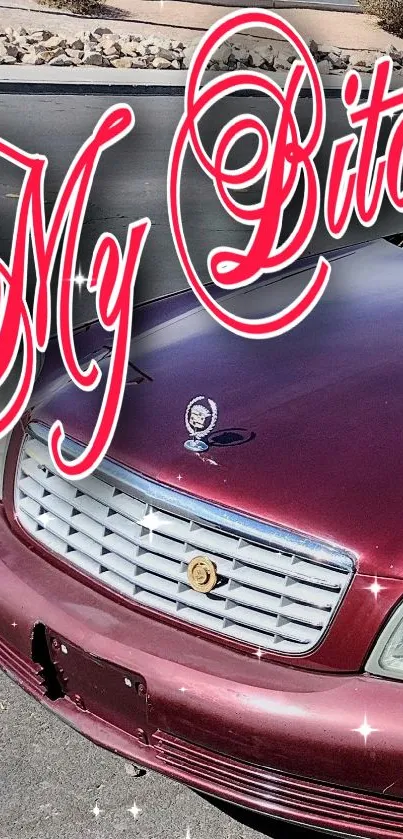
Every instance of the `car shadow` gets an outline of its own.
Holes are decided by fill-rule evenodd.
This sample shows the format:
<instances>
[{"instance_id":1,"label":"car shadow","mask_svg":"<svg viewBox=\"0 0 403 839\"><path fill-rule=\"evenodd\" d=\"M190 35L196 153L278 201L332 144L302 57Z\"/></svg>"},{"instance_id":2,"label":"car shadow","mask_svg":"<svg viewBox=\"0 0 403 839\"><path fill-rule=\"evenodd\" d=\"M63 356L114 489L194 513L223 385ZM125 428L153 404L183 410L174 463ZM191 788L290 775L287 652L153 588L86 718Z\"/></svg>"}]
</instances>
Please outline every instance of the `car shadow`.
<instances>
[{"instance_id":1,"label":"car shadow","mask_svg":"<svg viewBox=\"0 0 403 839\"><path fill-rule=\"evenodd\" d=\"M208 442L210 447L223 447L238 446L253 441L256 437L256 433L244 428L230 428L226 429L217 429L210 433L208 437Z\"/></svg>"},{"instance_id":2,"label":"car shadow","mask_svg":"<svg viewBox=\"0 0 403 839\"><path fill-rule=\"evenodd\" d=\"M199 796L216 808L239 823L261 834L269 839L321 839L326 839L330 835L321 831L316 831L309 828L299 827L286 822L270 818L261 814L209 796L203 793L196 791Z\"/></svg>"}]
</instances>

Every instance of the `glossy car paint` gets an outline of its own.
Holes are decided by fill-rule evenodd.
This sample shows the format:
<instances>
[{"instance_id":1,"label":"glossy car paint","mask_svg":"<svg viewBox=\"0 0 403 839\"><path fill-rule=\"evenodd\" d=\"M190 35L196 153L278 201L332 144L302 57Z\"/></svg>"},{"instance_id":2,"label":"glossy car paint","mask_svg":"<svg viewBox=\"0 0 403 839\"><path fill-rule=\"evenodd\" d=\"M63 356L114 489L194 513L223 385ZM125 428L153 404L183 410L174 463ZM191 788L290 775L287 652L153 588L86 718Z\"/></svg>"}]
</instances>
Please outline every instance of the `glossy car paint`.
<instances>
[{"instance_id":1,"label":"glossy car paint","mask_svg":"<svg viewBox=\"0 0 403 839\"><path fill-rule=\"evenodd\" d=\"M367 837L403 837L403 814L401 684L362 674L365 659L383 623L403 596L402 525L400 488L403 476L403 450L401 445L403 270L403 252L384 241L335 259L329 288L316 310L294 332L269 342L250 342L223 331L199 308L190 292L140 309L135 317L131 367L120 422L109 455L136 471L199 497L342 545L357 556L357 575L325 639L315 651L300 659L267 653L260 660L252 649L141 610L45 553L22 532L13 514L13 478L22 429L16 429L7 460L4 513L0 517L0 662L22 685L97 742L216 795L303 823ZM100 394L83 395L67 381L55 353L45 362L29 418L49 424L60 416L70 437L84 443L89 439L99 411ZM197 456L182 448L187 435L182 419L188 400L199 393L215 399L219 408L218 425L210 443L232 440L227 432L242 428L247 441L240 445L211 445L207 455ZM249 316L275 310L292 298L310 274L309 270L233 296L231 305ZM47 627L47 644L55 666L62 674L65 696L52 702L45 694L38 664L32 663L32 637L36 623ZM80 333L77 343L80 359L102 350L104 336L97 326ZM367 743L359 730L365 716L374 730ZM376 576L380 589L376 597L370 588ZM203 776L196 767L207 763Z\"/></svg>"},{"instance_id":2,"label":"glossy car paint","mask_svg":"<svg viewBox=\"0 0 403 839\"><path fill-rule=\"evenodd\" d=\"M403 577L403 559L400 532L402 509L398 488L403 472L403 453L400 449L403 381L400 371L403 305L402 250L382 241L334 263L330 285L325 297L308 318L293 331L274 340L252 341L229 334L198 306L192 293L187 294L189 310L168 320L144 333L134 318L133 362L153 380L136 388L128 386L118 427L109 456L151 477L216 502L340 544L359 554L359 571ZM200 392L216 400L219 411L218 430L243 428L255 435L247 445L209 448L216 465L185 450L184 412L189 399ZM83 394L71 383L34 411L33 418L49 423L62 416L67 434L84 443L89 438L98 417L102 391ZM253 287L233 297L233 307L250 316L278 309L295 295L311 274L311 270L279 282Z\"/></svg>"}]
</instances>

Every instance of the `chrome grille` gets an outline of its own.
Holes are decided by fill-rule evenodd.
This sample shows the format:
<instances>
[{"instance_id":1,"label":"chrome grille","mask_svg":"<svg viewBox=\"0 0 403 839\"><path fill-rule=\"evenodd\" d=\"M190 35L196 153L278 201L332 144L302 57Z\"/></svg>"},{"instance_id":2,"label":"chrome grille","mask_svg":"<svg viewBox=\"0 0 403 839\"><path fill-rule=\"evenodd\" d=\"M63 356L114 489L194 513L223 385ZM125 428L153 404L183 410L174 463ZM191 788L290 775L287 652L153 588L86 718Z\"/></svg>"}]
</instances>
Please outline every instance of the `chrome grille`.
<instances>
[{"instance_id":1,"label":"chrome grille","mask_svg":"<svg viewBox=\"0 0 403 839\"><path fill-rule=\"evenodd\" d=\"M31 426L22 446L16 477L15 504L19 522L38 541L70 563L136 602L191 623L258 647L296 655L312 650L321 639L343 597L354 571L353 557L338 548L219 508L145 479L109 460L92 476L76 483L65 480L54 469L47 449L47 428L36 423ZM200 551L211 559L217 566L218 584L209 595L194 591L187 581L187 565ZM70 440L65 451L76 456L82 449Z\"/></svg>"}]
</instances>

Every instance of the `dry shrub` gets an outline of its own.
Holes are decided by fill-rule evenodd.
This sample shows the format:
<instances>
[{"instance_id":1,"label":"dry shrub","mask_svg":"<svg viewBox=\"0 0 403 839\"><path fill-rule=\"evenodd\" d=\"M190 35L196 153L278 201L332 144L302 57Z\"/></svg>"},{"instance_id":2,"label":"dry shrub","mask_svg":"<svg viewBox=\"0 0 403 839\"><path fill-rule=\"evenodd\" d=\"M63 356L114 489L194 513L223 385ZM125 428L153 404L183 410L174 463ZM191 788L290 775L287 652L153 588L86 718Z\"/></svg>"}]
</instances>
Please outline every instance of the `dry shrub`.
<instances>
[{"instance_id":1,"label":"dry shrub","mask_svg":"<svg viewBox=\"0 0 403 839\"><path fill-rule=\"evenodd\" d=\"M49 6L84 16L92 16L96 17L99 13L101 8L101 3L97 0L37 0L42 5Z\"/></svg>"},{"instance_id":2,"label":"dry shrub","mask_svg":"<svg viewBox=\"0 0 403 839\"><path fill-rule=\"evenodd\" d=\"M381 26L389 32L398 36L403 37L403 0L360 0L360 4L364 12L375 15L378 17Z\"/></svg>"}]
</instances>

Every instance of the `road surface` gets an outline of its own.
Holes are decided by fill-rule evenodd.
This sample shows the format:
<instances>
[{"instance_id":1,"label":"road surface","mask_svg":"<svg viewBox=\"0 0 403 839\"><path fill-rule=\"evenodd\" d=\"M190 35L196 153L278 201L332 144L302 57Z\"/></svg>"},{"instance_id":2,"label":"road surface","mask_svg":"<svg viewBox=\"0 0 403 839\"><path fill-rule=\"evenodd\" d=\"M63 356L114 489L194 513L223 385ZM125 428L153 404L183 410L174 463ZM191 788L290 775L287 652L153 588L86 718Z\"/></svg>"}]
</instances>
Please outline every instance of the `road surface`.
<instances>
[{"instance_id":1,"label":"road surface","mask_svg":"<svg viewBox=\"0 0 403 839\"><path fill-rule=\"evenodd\" d=\"M130 95L120 90L118 96L93 94L91 88L84 87L79 95L37 93L33 95L16 95L14 86L0 86L1 136L28 152L45 154L49 161L46 179L46 208L49 215L66 171L79 147L90 135L96 123L109 106L119 101L127 101L133 108L136 124L130 135L102 155L90 196L79 253L79 267L84 276L88 270L97 238L106 231L114 233L123 246L129 224L145 216L151 218L152 226L143 254L135 295L137 302L185 288L186 282L178 261L169 228L166 197L166 177L170 147L174 133L183 111L183 91L173 88L172 95L138 95ZM218 202L211 182L189 154L185 160L182 196L182 211L189 250L202 277L208 281L206 265L209 251L218 246L246 247L251 232L230 218ZM259 115L272 130L277 113L271 101L261 97L234 97L215 107L202 124L203 140L210 151L221 128L232 117L248 111ZM23 177L22 170L0 156L0 257L8 261L18 199ZM344 239L337 244L326 232L321 215L317 231L309 250L316 254L336 246L397 231L402 223L401 217L387 203L376 228L365 230L352 222ZM327 101L327 125L325 139L316 163L323 182L327 173L330 144L335 138L351 132L337 90ZM297 111L302 135L310 120L311 99L302 98ZM84 290L76 299L78 317L81 321L87 317L90 297ZM286 213L286 224L290 232L294 228L295 211ZM238 161L248 161L247 147L239 147ZM301 192L296 196L296 207L299 215ZM35 278L31 270L30 285L32 289ZM257 199L257 193L250 191L250 197Z\"/></svg>"},{"instance_id":2,"label":"road surface","mask_svg":"<svg viewBox=\"0 0 403 839\"><path fill-rule=\"evenodd\" d=\"M191 790L154 773L140 778L134 776L133 767L121 759L94 746L42 708L0 673L0 839L116 839L224 839L317 839L317 835L309 831L296 829L232 809L228 813ZM135 820L136 807L141 811Z\"/></svg>"}]
</instances>

